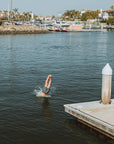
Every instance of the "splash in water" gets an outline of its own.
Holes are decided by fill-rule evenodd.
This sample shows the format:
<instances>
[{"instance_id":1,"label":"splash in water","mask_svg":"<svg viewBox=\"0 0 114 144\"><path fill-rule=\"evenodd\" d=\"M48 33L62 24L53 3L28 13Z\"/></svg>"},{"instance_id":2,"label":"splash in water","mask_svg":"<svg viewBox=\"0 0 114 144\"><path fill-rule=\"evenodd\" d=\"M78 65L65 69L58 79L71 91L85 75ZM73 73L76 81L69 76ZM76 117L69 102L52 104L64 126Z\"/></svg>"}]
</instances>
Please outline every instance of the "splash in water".
<instances>
[{"instance_id":1,"label":"splash in water","mask_svg":"<svg viewBox=\"0 0 114 144\"><path fill-rule=\"evenodd\" d=\"M38 97L51 97L51 95L43 96L41 95L42 91L42 88L40 87L36 87L33 93Z\"/></svg>"}]
</instances>

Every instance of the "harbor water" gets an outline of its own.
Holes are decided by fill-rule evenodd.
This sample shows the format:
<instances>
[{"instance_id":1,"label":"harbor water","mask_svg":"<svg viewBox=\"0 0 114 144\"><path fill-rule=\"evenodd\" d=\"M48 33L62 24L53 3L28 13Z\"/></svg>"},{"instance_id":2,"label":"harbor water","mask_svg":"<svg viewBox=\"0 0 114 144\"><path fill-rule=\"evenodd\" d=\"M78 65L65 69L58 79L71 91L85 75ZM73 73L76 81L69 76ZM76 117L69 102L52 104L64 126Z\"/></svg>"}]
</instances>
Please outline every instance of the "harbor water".
<instances>
[{"instance_id":1,"label":"harbor water","mask_svg":"<svg viewBox=\"0 0 114 144\"><path fill-rule=\"evenodd\" d=\"M76 122L75 118L65 113L63 105L66 104L84 102L99 100L101 99L102 75L102 69L108 62L114 71L114 32L93 32L71 33L54 33L44 34L20 35L1 35L0 38L0 144L46 144L83 144L107 144L107 142L99 137L95 134L90 131L83 128ZM50 93L51 97L49 98L42 98L36 97L36 91L40 90L43 87L48 74L52 74L52 84ZM114 78L112 75L112 98L114 98Z\"/></svg>"}]
</instances>

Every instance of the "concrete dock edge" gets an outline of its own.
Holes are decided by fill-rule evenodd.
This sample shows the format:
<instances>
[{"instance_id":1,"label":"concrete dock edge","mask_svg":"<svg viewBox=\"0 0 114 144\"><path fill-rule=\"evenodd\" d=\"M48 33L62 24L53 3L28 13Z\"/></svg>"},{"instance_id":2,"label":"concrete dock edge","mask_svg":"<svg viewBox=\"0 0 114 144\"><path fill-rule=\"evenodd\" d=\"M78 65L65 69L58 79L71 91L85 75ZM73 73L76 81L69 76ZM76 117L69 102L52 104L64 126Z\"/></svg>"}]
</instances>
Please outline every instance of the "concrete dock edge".
<instances>
[{"instance_id":1,"label":"concrete dock edge","mask_svg":"<svg viewBox=\"0 0 114 144\"><path fill-rule=\"evenodd\" d=\"M74 116L80 120L83 124L87 124L86 123L95 128L98 128L95 130L97 130L102 133L113 139L114 139L114 124L113 126L114 121L113 117L114 99L112 100L112 104L106 105L106 106L102 104L101 106L100 103L98 101L92 102L72 104L68 104L64 105L65 109L65 113L66 112ZM112 120L107 121L107 117ZM101 115L102 115L100 118L100 109L101 111ZM106 111L106 115L102 114ZM110 114L109 112L110 109ZM107 110L108 108L108 112Z\"/></svg>"}]
</instances>

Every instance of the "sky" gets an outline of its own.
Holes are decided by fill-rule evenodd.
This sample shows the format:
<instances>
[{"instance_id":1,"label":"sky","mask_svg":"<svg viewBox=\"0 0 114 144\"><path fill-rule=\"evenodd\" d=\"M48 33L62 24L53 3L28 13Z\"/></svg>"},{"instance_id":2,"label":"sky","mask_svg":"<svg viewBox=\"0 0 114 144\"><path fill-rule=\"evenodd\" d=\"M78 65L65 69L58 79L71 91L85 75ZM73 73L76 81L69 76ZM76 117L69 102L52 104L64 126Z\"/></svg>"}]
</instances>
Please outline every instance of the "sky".
<instances>
[{"instance_id":1,"label":"sky","mask_svg":"<svg viewBox=\"0 0 114 144\"><path fill-rule=\"evenodd\" d=\"M51 15L57 16L64 13L67 10L73 10L71 9L80 10L85 9L90 10L94 10L101 9L105 10L110 9L110 6L114 5L114 0L12 0L13 1L12 8L18 8L19 13L28 12L32 11L34 14L41 16L53 16ZM11 0L4 0L0 0L0 10L8 10L8 6L10 10L10 6Z\"/></svg>"}]
</instances>

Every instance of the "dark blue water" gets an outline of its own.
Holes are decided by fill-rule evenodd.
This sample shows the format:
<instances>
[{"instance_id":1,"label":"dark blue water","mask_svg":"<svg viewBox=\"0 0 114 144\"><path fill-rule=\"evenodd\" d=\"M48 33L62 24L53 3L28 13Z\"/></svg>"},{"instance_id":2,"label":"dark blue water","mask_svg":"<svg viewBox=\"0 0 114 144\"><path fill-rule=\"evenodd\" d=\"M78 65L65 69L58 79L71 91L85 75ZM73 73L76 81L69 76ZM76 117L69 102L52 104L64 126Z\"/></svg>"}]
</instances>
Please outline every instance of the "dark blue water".
<instances>
[{"instance_id":1,"label":"dark blue water","mask_svg":"<svg viewBox=\"0 0 114 144\"><path fill-rule=\"evenodd\" d=\"M77 144L106 144L107 142L97 136L89 131L82 128L75 122L75 118L65 113L63 105L66 104L82 102L89 101L100 100L101 93L102 69L108 62L114 71L114 32L99 32L97 33L56 33L33 35L6 35L0 36L0 144L45 144L43 143L52 144L57 144L61 143L70 144L68 143ZM34 93L34 89L39 89L39 87L43 87L46 78L49 73L53 75L52 81L51 98L47 99L41 98L36 97ZM114 92L113 88L114 84L114 76L112 79L112 98L114 98Z\"/></svg>"}]
</instances>

